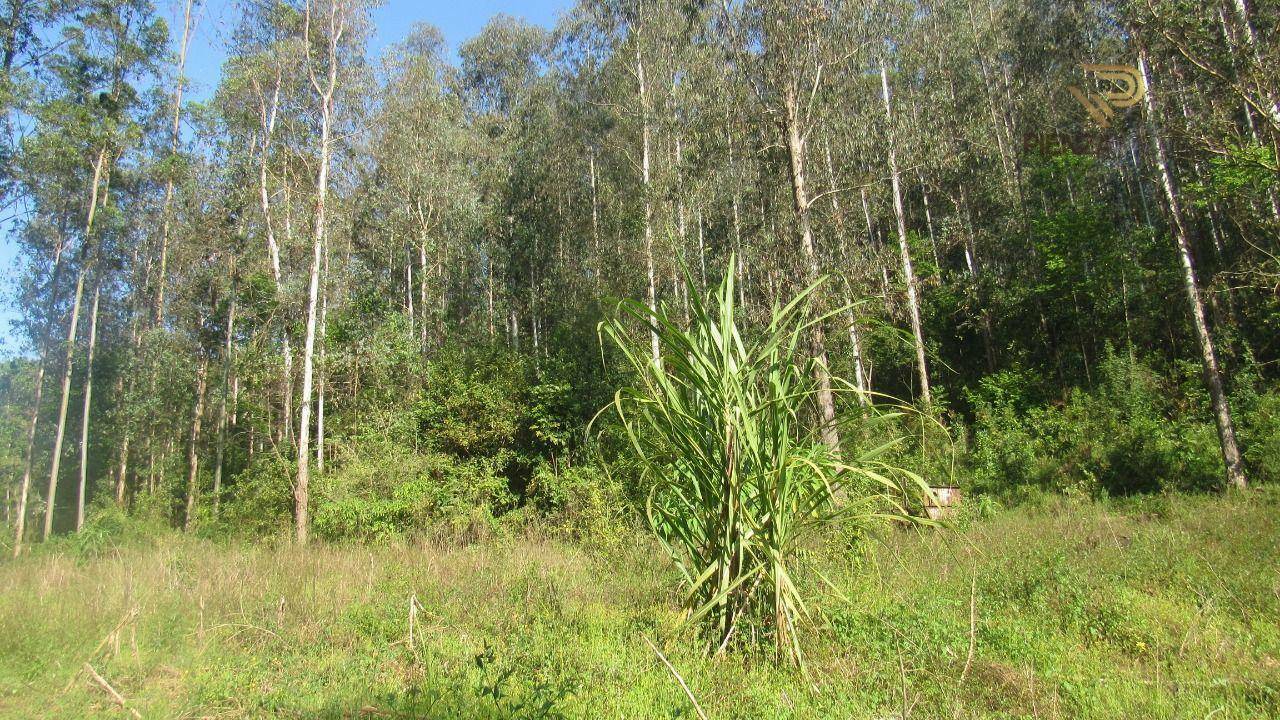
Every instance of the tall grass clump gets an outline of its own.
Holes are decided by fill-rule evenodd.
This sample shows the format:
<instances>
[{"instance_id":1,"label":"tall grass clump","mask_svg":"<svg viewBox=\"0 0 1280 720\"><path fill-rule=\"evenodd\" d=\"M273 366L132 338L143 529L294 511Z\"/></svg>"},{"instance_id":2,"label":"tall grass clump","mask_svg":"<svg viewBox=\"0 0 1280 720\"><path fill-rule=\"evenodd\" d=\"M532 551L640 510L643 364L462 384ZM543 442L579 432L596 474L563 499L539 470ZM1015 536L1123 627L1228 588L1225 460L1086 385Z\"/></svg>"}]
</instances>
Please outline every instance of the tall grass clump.
<instances>
[{"instance_id":1,"label":"tall grass clump","mask_svg":"<svg viewBox=\"0 0 1280 720\"><path fill-rule=\"evenodd\" d=\"M646 509L652 528L682 574L687 590L688 622L702 627L710 651L721 652L737 637L771 638L778 661L802 662L796 623L809 613L799 579L797 563L804 537L838 519L868 520L905 514L902 509L907 487L924 488L919 478L876 459L895 442L891 440L850 460L822 443L816 403L819 390L805 337L828 316L815 317L810 308L821 282L807 288L783 307L774 307L767 327L741 327L731 262L720 285L705 297L691 297L687 324L663 307L652 310L642 302L623 301L615 317L601 324L601 333L617 345L636 375L635 385L618 390L613 404L651 488ZM652 359L648 332L657 333L662 362ZM857 420L868 420L875 411L859 407ZM833 385L849 389L848 384L833 378ZM645 337L636 335L637 320Z\"/></svg>"}]
</instances>

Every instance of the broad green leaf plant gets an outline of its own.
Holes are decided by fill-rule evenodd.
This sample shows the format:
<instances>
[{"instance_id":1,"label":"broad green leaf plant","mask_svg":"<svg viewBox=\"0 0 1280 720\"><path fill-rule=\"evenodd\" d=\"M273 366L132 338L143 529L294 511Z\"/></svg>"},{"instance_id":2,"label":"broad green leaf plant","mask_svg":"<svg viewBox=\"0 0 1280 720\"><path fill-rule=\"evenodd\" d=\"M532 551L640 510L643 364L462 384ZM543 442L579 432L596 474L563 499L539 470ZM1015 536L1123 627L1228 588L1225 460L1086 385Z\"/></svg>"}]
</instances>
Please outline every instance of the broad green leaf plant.
<instances>
[{"instance_id":1,"label":"broad green leaf plant","mask_svg":"<svg viewBox=\"0 0 1280 720\"><path fill-rule=\"evenodd\" d=\"M818 389L805 340L815 325L845 310L819 315L811 311L822 280L805 289L783 307L775 307L766 328L740 326L731 260L722 282L704 298L691 295L687 326L664 307L653 310L640 301L622 301L615 316L600 325L601 335L616 344L636 374L636 385L618 390L613 404L650 484L647 512L652 529L679 569L686 587L687 622L701 628L709 651L717 654L744 638L772 640L777 661L804 664L797 625L811 613L798 568L805 537L835 521L872 521L909 517L905 505L929 491L920 477L880 459L900 438L877 443L871 450L841 453L822 443L815 408ZM904 412L850 404L848 423L863 423ZM651 330L660 338L661 362L654 361L647 339ZM845 381L832 379L843 395L858 392Z\"/></svg>"}]
</instances>

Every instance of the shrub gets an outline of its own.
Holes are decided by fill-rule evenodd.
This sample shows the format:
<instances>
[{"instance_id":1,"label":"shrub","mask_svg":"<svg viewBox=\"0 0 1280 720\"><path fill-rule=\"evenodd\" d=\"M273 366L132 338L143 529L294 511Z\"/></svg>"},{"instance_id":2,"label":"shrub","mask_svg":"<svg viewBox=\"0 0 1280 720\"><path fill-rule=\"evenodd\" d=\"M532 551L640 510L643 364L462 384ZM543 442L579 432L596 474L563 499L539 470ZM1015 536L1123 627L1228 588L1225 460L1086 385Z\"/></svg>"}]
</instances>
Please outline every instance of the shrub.
<instances>
[{"instance_id":1,"label":"shrub","mask_svg":"<svg viewBox=\"0 0 1280 720\"><path fill-rule=\"evenodd\" d=\"M1097 496L1211 488L1220 482L1221 466L1214 425L1203 409L1202 399L1186 391L1186 385L1163 379L1141 363L1110 353L1099 366L1099 384L1093 391L1075 390L1063 401L1043 406L1028 406L1018 388L1026 378L1016 371L997 374L985 380L969 398L976 409L971 467L977 489L1016 499L1029 485L1052 492Z\"/></svg>"},{"instance_id":2,"label":"shrub","mask_svg":"<svg viewBox=\"0 0 1280 720\"><path fill-rule=\"evenodd\" d=\"M508 489L506 481L495 472L492 464L481 461L462 461L437 453L418 454L410 449L392 445L384 448L365 448L365 452L343 464L340 469L319 478L313 508L314 529L319 536L331 539L351 538L376 540L413 532L445 535L455 539L472 540L487 536L496 515L513 506L515 499Z\"/></svg>"},{"instance_id":3,"label":"shrub","mask_svg":"<svg viewBox=\"0 0 1280 720\"><path fill-rule=\"evenodd\" d=\"M1241 437L1247 469L1250 481L1256 483L1280 483L1280 392L1272 391L1256 397L1243 415Z\"/></svg>"},{"instance_id":4,"label":"shrub","mask_svg":"<svg viewBox=\"0 0 1280 720\"><path fill-rule=\"evenodd\" d=\"M167 523L155 515L142 513L131 516L113 502L96 502L88 511L84 524L79 531L58 537L50 543L51 548L64 547L77 557L83 559L98 557L129 548L149 548L168 533Z\"/></svg>"},{"instance_id":5,"label":"shrub","mask_svg":"<svg viewBox=\"0 0 1280 720\"><path fill-rule=\"evenodd\" d=\"M467 354L446 351L429 364L424 388L415 409L421 439L430 448L462 458L506 456L515 451L527 409L527 381L523 362L519 357L503 353Z\"/></svg>"},{"instance_id":6,"label":"shrub","mask_svg":"<svg viewBox=\"0 0 1280 720\"><path fill-rule=\"evenodd\" d=\"M226 499L221 505L217 526L238 532L253 535L266 535L286 530L291 526L294 503L292 489L297 467L293 461L273 453L260 453L253 458L247 467L233 478L227 491Z\"/></svg>"},{"instance_id":7,"label":"shrub","mask_svg":"<svg viewBox=\"0 0 1280 720\"><path fill-rule=\"evenodd\" d=\"M594 546L613 546L620 539L627 523L627 503L622 487L615 477L598 467L586 465L561 468L558 472L549 464L542 464L534 475L528 491L529 502L543 518L553 532L573 539L590 542Z\"/></svg>"}]
</instances>

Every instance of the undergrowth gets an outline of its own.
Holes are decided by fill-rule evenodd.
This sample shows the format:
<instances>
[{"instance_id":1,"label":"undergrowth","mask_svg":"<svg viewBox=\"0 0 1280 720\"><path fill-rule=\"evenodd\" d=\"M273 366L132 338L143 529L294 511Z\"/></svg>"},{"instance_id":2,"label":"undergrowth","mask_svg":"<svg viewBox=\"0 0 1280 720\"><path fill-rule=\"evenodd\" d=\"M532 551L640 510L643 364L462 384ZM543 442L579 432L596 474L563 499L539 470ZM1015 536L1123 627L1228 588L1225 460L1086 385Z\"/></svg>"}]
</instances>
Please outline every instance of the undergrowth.
<instances>
[{"instance_id":1,"label":"undergrowth","mask_svg":"<svg viewBox=\"0 0 1280 720\"><path fill-rule=\"evenodd\" d=\"M145 718L677 718L698 716L689 699L649 643L669 660L709 718L1259 718L1280 716L1280 569L1279 493L1262 491L1239 496L1158 495L1099 503L1057 499L1013 510L977 506L952 529L895 529L875 538L834 530L804 550L832 585L808 576L797 580L824 597L824 615L805 627L808 671L782 669L746 651L705 659L694 638L681 635L680 600L671 568L651 541L635 536L590 553L566 541L510 533L466 546L389 541L373 546L321 544L301 551L282 541L247 543L182 537L151 524L99 512L80 539L52 543L0 568L0 718L114 718L126 715L84 669L86 662Z\"/></svg>"}]
</instances>

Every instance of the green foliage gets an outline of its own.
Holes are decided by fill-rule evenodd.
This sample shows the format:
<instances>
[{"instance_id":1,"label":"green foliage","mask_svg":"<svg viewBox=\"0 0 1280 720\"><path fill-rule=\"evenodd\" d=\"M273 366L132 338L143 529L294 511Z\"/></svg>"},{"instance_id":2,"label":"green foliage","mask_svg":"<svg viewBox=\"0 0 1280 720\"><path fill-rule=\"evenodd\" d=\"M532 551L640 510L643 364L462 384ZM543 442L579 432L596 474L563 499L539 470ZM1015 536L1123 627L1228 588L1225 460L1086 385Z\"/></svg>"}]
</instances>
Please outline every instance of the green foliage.
<instances>
[{"instance_id":1,"label":"green foliage","mask_svg":"<svg viewBox=\"0 0 1280 720\"><path fill-rule=\"evenodd\" d=\"M296 470L294 462L274 453L261 453L256 455L245 469L231 480L229 489L221 505L218 527L228 532L255 535L273 534L286 530L292 521L293 501L292 488Z\"/></svg>"},{"instance_id":2,"label":"green foliage","mask_svg":"<svg viewBox=\"0 0 1280 720\"><path fill-rule=\"evenodd\" d=\"M1195 195L1200 206L1207 207L1214 201L1225 201L1244 196L1264 201L1268 192L1277 186L1277 173L1280 169L1272 146L1255 143L1229 143L1224 152L1213 156L1209 161L1210 171L1208 179L1189 184L1188 190Z\"/></svg>"},{"instance_id":3,"label":"green foliage","mask_svg":"<svg viewBox=\"0 0 1280 720\"><path fill-rule=\"evenodd\" d=\"M423 392L414 409L421 438L432 448L463 458L485 457L507 459L515 452L527 410L527 375L522 358L506 353L472 353L451 352L442 354L427 365Z\"/></svg>"},{"instance_id":4,"label":"green foliage","mask_svg":"<svg viewBox=\"0 0 1280 720\"><path fill-rule=\"evenodd\" d=\"M1174 490L1204 490L1220 484L1221 464L1212 420L1193 410L1208 405L1138 362L1111 353L1098 367L1099 385L1091 391L1075 389L1065 400L1046 405L1036 404L1038 390L1029 374L1008 370L984 379L970 399L976 409L974 452L970 461L977 489L1014 496L1030 488L1095 496Z\"/></svg>"},{"instance_id":5,"label":"green foliage","mask_svg":"<svg viewBox=\"0 0 1280 720\"><path fill-rule=\"evenodd\" d=\"M722 651L737 633L770 635L777 660L802 661L797 624L809 612L796 580L801 546L807 537L844 513L868 520L895 507L904 488L890 478L897 472L876 459L883 447L847 461L822 442L812 421L819 391L811 360L803 360L802 341L817 321L808 319L808 304L818 285L811 286L772 314L768 327L750 335L735 308L734 264L731 259L720 286L705 298L691 297L687 330L663 307L653 310L638 301L623 301L617 318L602 324L602 333L622 350L639 383L618 391L613 407L624 426L645 472L654 481L647 508L650 524L685 580L689 621L701 625L712 649ZM635 338L628 325L636 322L658 336L662 363L650 356L648 337ZM837 501L837 495L852 491L858 494Z\"/></svg>"},{"instance_id":6,"label":"green foliage","mask_svg":"<svg viewBox=\"0 0 1280 720\"><path fill-rule=\"evenodd\" d=\"M322 477L318 483L314 511L314 527L318 535L330 539L385 540L404 533L429 534L462 541L484 538L493 530L493 518L515 505L515 498L508 489L506 480L495 472L492 463L478 460L463 461L438 453L416 453L400 446L387 446L382 448L363 447L361 455L350 459L338 470Z\"/></svg>"},{"instance_id":7,"label":"green foliage","mask_svg":"<svg viewBox=\"0 0 1280 720\"><path fill-rule=\"evenodd\" d=\"M167 523L160 517L141 513L129 514L112 502L96 503L87 510L85 523L79 531L59 537L46 548L51 552L64 551L75 557L84 560L111 555L127 550L148 550L155 546L167 532Z\"/></svg>"},{"instance_id":8,"label":"green foliage","mask_svg":"<svg viewBox=\"0 0 1280 720\"><path fill-rule=\"evenodd\" d=\"M578 465L557 469L549 463L540 466L534 475L528 490L529 503L545 521L546 526L555 534L595 547L612 547L622 540L633 514L630 510L627 498L618 479L599 467L588 465Z\"/></svg>"},{"instance_id":9,"label":"green foliage","mask_svg":"<svg viewBox=\"0 0 1280 720\"><path fill-rule=\"evenodd\" d=\"M1241 435L1247 469L1251 482L1272 484L1280 483L1280 391L1273 390L1252 399L1242 415Z\"/></svg>"}]
</instances>

